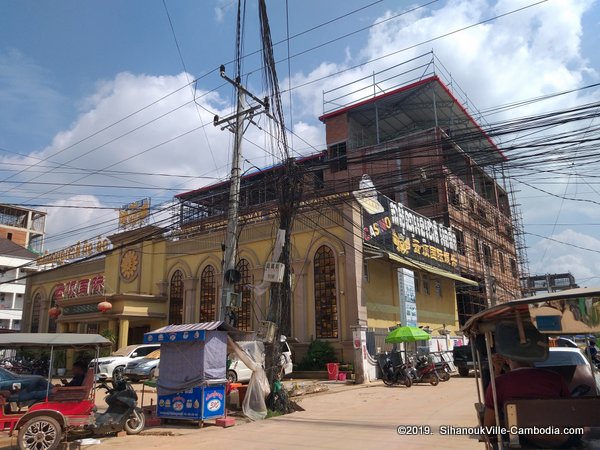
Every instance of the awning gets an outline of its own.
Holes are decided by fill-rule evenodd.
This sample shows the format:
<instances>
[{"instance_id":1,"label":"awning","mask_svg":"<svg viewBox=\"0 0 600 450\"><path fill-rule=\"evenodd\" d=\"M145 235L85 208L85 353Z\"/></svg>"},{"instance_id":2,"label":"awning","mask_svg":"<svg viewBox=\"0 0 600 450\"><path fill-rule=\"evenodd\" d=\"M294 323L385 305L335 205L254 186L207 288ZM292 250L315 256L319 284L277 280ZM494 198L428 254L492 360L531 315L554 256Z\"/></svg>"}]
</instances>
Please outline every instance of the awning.
<instances>
[{"instance_id":1,"label":"awning","mask_svg":"<svg viewBox=\"0 0 600 450\"><path fill-rule=\"evenodd\" d=\"M427 264L414 261L408 259L387 251L382 251L387 255L388 259L402 264L403 265L419 270L421 270L443 277L451 279L473 286L477 286L480 284L478 282L462 277L459 275Z\"/></svg>"},{"instance_id":2,"label":"awning","mask_svg":"<svg viewBox=\"0 0 600 450\"><path fill-rule=\"evenodd\" d=\"M206 337L206 331L222 330L227 331L235 330L222 321L214 321L210 322L174 325L169 325L144 334L144 344L151 344L167 342L198 341L204 341Z\"/></svg>"},{"instance_id":3,"label":"awning","mask_svg":"<svg viewBox=\"0 0 600 450\"><path fill-rule=\"evenodd\" d=\"M48 347L52 346L57 347L102 346L108 346L112 345L111 341L97 334L56 333L11 333L9 334L0 334L0 349L28 347Z\"/></svg>"}]
</instances>

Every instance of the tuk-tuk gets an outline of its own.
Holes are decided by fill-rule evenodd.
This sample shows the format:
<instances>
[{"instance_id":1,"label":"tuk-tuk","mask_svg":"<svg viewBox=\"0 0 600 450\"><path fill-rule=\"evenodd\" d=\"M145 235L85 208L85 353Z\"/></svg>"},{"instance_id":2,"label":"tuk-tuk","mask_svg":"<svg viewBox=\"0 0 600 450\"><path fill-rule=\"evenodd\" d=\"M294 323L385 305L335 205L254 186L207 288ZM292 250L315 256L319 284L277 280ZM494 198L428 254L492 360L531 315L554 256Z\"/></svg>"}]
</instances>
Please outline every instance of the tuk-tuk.
<instances>
[{"instance_id":1,"label":"tuk-tuk","mask_svg":"<svg viewBox=\"0 0 600 450\"><path fill-rule=\"evenodd\" d=\"M57 350L93 350L97 359L102 347L110 347L111 342L102 336L93 334L57 333L17 333L0 335L0 349L44 349L48 351L50 360L47 381L40 376L36 378L35 389L27 395L28 406L25 410L13 409L12 404L19 402L31 377L18 376L3 369L9 376L14 376L0 391L0 431L7 431L10 437L18 431L17 442L20 450L38 449L55 450L68 436L80 436L84 437L114 433L124 429L130 434L137 434L144 428L144 414L136 405L137 395L126 386L113 389L103 384L111 399L106 413L96 413L94 384L96 379L95 367L88 368L80 386L52 386L52 369Z\"/></svg>"},{"instance_id":2,"label":"tuk-tuk","mask_svg":"<svg viewBox=\"0 0 600 450\"><path fill-rule=\"evenodd\" d=\"M511 301L491 307L471 317L462 329L469 338L476 369L475 373L478 401L475 405L479 424L479 440L485 443L487 449L530 448L600 448L600 377L595 366L583 349L571 346L559 347L561 341L575 342L564 337L593 339L600 334L600 287L568 290ZM559 380L563 387L560 394L553 396L539 394L541 387L532 380L532 386L522 382L516 390L513 380L530 376L540 377L539 370L555 372L552 374L543 373L542 377ZM515 369L534 367L538 370L497 376L503 359ZM498 393L498 385L505 388L511 384L513 397L504 391ZM489 404L493 398L493 412ZM484 402L487 393L488 408Z\"/></svg>"}]
</instances>

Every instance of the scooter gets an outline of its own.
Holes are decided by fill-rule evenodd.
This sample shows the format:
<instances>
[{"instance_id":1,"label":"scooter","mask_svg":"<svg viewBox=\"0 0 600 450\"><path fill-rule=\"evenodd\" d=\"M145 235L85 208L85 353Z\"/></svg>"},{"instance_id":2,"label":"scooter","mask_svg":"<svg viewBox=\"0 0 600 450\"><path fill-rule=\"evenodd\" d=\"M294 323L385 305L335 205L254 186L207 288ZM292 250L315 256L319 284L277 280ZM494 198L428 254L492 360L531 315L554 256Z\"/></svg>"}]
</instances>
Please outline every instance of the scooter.
<instances>
[{"instance_id":1,"label":"scooter","mask_svg":"<svg viewBox=\"0 0 600 450\"><path fill-rule=\"evenodd\" d=\"M109 408L104 412L95 414L93 423L84 427L84 432L89 432L93 436L99 436L119 432L124 430L127 434L131 435L140 433L144 429L145 423L145 416L141 408L137 407L138 396L130 384L124 380L120 379L113 382L113 388L109 387L106 382L102 382L98 387L106 390L108 395L104 399Z\"/></svg>"},{"instance_id":2,"label":"scooter","mask_svg":"<svg viewBox=\"0 0 600 450\"><path fill-rule=\"evenodd\" d=\"M413 382L412 378L409 373L409 368L402 360L399 354L393 354L392 355L384 354L379 355L378 363L382 372L382 381L388 386L398 385L402 384L407 387L411 387Z\"/></svg>"},{"instance_id":3,"label":"scooter","mask_svg":"<svg viewBox=\"0 0 600 450\"><path fill-rule=\"evenodd\" d=\"M440 379L436 370L434 362L430 362L426 356L420 356L412 363L409 369L409 373L412 378L414 383L429 383L434 386L439 384Z\"/></svg>"}]
</instances>

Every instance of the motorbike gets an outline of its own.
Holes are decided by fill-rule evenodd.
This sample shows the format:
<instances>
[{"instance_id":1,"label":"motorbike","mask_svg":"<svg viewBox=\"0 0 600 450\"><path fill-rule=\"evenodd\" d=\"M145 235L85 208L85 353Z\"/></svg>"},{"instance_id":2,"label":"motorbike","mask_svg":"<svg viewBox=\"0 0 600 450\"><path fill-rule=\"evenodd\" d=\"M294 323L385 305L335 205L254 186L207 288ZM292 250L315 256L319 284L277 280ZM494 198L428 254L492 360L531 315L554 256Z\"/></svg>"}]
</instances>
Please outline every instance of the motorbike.
<instances>
[{"instance_id":1,"label":"motorbike","mask_svg":"<svg viewBox=\"0 0 600 450\"><path fill-rule=\"evenodd\" d=\"M412 361L410 367L408 371L414 383L429 383L434 386L439 384L440 379L436 371L435 364L428 359L427 356L421 356L416 358L416 360Z\"/></svg>"},{"instance_id":2,"label":"motorbike","mask_svg":"<svg viewBox=\"0 0 600 450\"><path fill-rule=\"evenodd\" d=\"M97 387L106 390L107 394L105 401L108 406L107 410L102 413L96 413L92 423L84 427L83 432L89 432L93 436L97 436L124 431L128 434L138 434L144 429L145 423L145 417L141 408L137 407L137 394L129 383L123 379L113 381L113 387L108 386L104 381Z\"/></svg>"},{"instance_id":3,"label":"motorbike","mask_svg":"<svg viewBox=\"0 0 600 450\"><path fill-rule=\"evenodd\" d=\"M435 362L435 370L440 380L440 381L445 382L449 380L450 380L451 373L451 369L449 365L446 361L442 361L438 362Z\"/></svg>"},{"instance_id":4,"label":"motorbike","mask_svg":"<svg viewBox=\"0 0 600 450\"><path fill-rule=\"evenodd\" d=\"M378 361L382 374L382 380L386 386L391 386L397 384L401 384L407 387L411 387L413 382L409 372L408 366L403 362L399 354L395 353L390 354L380 354Z\"/></svg>"}]
</instances>

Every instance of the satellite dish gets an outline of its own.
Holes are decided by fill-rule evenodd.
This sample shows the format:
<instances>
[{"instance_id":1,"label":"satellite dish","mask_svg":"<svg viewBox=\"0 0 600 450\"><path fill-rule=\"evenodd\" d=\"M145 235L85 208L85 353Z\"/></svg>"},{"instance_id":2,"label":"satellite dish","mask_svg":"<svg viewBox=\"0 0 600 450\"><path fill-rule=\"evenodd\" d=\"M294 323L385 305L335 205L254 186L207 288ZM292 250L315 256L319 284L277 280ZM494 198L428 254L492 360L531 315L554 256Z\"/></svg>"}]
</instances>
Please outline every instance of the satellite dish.
<instances>
[{"instance_id":1,"label":"satellite dish","mask_svg":"<svg viewBox=\"0 0 600 450\"><path fill-rule=\"evenodd\" d=\"M241 274L239 270L234 269L230 269L225 272L225 278L229 283L236 284L240 282L241 278Z\"/></svg>"}]
</instances>

